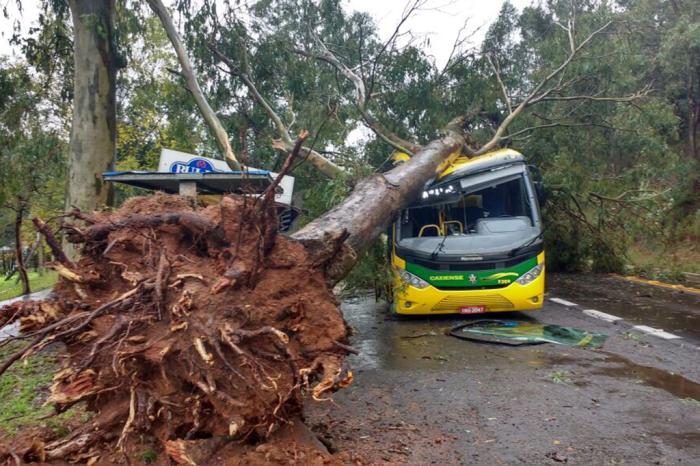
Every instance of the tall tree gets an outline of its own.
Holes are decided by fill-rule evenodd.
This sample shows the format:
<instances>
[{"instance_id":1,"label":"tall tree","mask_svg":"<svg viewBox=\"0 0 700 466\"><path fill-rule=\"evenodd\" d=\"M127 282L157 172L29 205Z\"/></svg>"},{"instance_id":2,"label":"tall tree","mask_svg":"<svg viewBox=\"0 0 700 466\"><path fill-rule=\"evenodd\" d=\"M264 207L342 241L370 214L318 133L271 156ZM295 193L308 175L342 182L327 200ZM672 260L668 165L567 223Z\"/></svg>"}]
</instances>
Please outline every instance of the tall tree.
<instances>
[{"instance_id":1,"label":"tall tree","mask_svg":"<svg viewBox=\"0 0 700 466\"><path fill-rule=\"evenodd\" d=\"M72 125L71 129L66 204L67 208L76 207L88 211L110 203L112 196L111 186L102 180L101 174L113 167L116 148L116 80L117 62L114 39L114 26L115 0L69 0L74 32L74 85Z\"/></svg>"}]
</instances>

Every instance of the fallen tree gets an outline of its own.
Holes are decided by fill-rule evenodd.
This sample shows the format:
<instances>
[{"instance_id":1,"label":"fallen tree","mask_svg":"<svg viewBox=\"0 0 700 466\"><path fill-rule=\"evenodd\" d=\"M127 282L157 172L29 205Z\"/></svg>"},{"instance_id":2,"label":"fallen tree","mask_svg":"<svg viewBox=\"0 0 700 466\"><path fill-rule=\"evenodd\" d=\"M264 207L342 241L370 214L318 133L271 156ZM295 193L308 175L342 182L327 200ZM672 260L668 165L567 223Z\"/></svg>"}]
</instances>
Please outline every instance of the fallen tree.
<instances>
[{"instance_id":1,"label":"fallen tree","mask_svg":"<svg viewBox=\"0 0 700 466\"><path fill-rule=\"evenodd\" d=\"M218 205L201 208L182 197L161 195L131 199L113 213L67 213L72 222L63 225L68 240L82 248L82 256L75 263L65 256L51 230L38 219L34 223L46 239L58 261L50 265L61 275L50 301L19 303L0 312L0 326L19 321L21 335L14 338L28 342L0 366L0 375L11 365L55 343L64 343L68 357L55 375L48 401L59 413L80 402L94 415L91 420L61 438L33 442L23 448L3 446L7 461L76 462L111 464L125 462L145 445L154 445L178 464L220 464L208 458L223 449L260 442L300 416L305 393L318 400L353 380L343 358L352 349L347 342L348 331L330 287L350 269L360 253L386 226L393 211L407 205L450 157L457 154L464 141L457 119L443 138L426 145L412 160L383 175L375 175L360 182L344 202L291 237L278 235L272 195L259 198L225 196ZM285 166L289 167L301 149L304 137L299 138ZM239 460L256 451L235 453Z\"/></svg>"},{"instance_id":2,"label":"fallen tree","mask_svg":"<svg viewBox=\"0 0 700 466\"><path fill-rule=\"evenodd\" d=\"M348 331L330 287L348 273L365 249L384 230L394 214L418 196L426 183L459 153L480 154L506 140L508 127L529 104L559 97L565 83L557 79L579 51L602 27L576 46L572 26L567 28L572 50L563 63L539 82L517 106L507 101L508 114L487 143L477 149L464 135L462 118L450 122L443 137L422 146L390 134L368 108L369 93L363 79L319 40L317 50L303 53L330 64L354 84L360 119L391 146L413 153L412 159L388 172L363 179L343 202L290 237L278 236L270 192L260 198L224 197L218 205L202 208L181 197L161 195L130 200L113 214L71 212L66 216L75 220L62 226L69 241L81 247L82 255L75 263L64 254L52 232L42 221L34 220L58 260L52 266L61 277L51 301L17 304L0 312L0 326L18 321L24 345L0 365L0 375L11 365L57 342L65 345L68 356L55 376L48 401L60 412L82 402L94 417L62 437L2 447L0 458L11 462L38 462L128 463L133 454L148 445L179 464L235 464L267 464L285 460L285 447L267 441L301 416L305 394L317 400L352 382L352 373L344 364L345 354L353 351L347 342ZM213 49L233 74L239 76L276 125L285 151L291 151L282 174L300 153L311 154L311 148L303 148L304 136L292 143L289 131L255 88L247 63L237 64ZM329 459L310 448L308 464ZM245 449L253 443L265 448Z\"/></svg>"}]
</instances>

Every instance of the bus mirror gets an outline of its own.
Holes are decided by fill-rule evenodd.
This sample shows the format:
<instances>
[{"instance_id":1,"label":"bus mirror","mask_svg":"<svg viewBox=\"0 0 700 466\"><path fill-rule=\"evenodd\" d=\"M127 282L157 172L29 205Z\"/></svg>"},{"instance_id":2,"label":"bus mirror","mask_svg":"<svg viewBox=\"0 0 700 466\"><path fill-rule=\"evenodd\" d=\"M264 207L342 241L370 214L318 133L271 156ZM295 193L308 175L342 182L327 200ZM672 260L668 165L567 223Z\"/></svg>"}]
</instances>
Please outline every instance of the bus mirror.
<instances>
[{"instance_id":1,"label":"bus mirror","mask_svg":"<svg viewBox=\"0 0 700 466\"><path fill-rule=\"evenodd\" d=\"M541 181L536 181L534 184L538 202L540 206L544 206L546 202L547 198L547 194Z\"/></svg>"}]
</instances>

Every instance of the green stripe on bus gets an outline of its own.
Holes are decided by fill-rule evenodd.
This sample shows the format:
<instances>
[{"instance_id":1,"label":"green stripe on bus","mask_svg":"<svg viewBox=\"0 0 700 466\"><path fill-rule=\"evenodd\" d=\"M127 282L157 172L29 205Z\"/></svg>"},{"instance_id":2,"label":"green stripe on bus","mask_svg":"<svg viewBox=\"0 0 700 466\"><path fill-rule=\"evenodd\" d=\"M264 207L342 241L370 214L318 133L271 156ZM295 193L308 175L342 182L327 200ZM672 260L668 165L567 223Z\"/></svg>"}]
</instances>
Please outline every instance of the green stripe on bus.
<instances>
[{"instance_id":1,"label":"green stripe on bus","mask_svg":"<svg viewBox=\"0 0 700 466\"><path fill-rule=\"evenodd\" d=\"M511 283L537 265L537 258L533 257L522 262L514 266L506 268L477 271L457 271L433 270L407 261L406 270L433 285L441 287L453 287L457 288L490 286L499 285L506 285Z\"/></svg>"}]
</instances>

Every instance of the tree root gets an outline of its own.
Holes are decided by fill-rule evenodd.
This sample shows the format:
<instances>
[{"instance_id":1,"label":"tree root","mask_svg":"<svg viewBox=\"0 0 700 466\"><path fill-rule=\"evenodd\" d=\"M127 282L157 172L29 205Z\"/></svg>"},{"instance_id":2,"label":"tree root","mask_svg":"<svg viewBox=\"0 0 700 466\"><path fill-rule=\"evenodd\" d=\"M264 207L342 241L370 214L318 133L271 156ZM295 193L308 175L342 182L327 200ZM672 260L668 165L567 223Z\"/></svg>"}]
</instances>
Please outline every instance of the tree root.
<instances>
[{"instance_id":1,"label":"tree root","mask_svg":"<svg viewBox=\"0 0 700 466\"><path fill-rule=\"evenodd\" d=\"M13 363L59 341L65 345L67 356L61 369L55 373L48 402L60 413L79 402L96 416L63 438L36 447L30 455L36 461L92 461L128 457L141 441L155 442L177 464L199 464L228 439L261 441L300 412L307 389L315 400L350 382L352 376L341 363L349 347L337 342L345 341L347 329L318 265L300 243L278 235L272 201L255 202L249 198L225 197L219 205L193 211L191 203L174 196L157 196L129 201L117 212L96 214L82 227L64 226L70 240L83 243L82 257L74 262L59 260L54 264L61 277L50 302L16 304L2 321L9 323L19 321L22 334L16 338L28 341L0 367L0 375ZM268 266L285 259L285 268ZM45 224L38 223L46 233L51 234Z\"/></svg>"}]
</instances>

